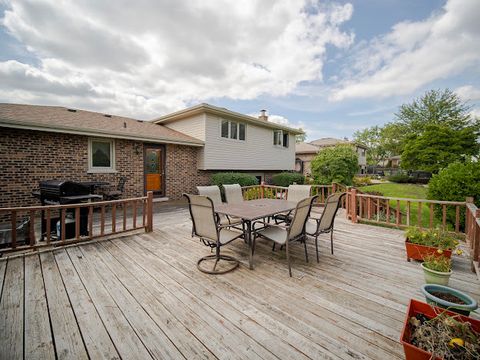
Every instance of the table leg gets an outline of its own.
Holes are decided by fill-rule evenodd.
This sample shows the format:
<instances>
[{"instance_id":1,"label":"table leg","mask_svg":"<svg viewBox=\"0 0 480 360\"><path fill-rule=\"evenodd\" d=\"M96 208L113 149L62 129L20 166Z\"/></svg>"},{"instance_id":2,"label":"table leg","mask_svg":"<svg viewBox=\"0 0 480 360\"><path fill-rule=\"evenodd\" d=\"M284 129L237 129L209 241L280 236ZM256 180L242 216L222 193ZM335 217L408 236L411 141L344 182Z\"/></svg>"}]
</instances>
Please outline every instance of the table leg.
<instances>
[{"instance_id":1,"label":"table leg","mask_svg":"<svg viewBox=\"0 0 480 360\"><path fill-rule=\"evenodd\" d=\"M252 231L251 222L249 221L245 221L246 229L247 240L249 247L249 269L252 270L253 270L253 254L254 248L252 236Z\"/></svg>"}]
</instances>

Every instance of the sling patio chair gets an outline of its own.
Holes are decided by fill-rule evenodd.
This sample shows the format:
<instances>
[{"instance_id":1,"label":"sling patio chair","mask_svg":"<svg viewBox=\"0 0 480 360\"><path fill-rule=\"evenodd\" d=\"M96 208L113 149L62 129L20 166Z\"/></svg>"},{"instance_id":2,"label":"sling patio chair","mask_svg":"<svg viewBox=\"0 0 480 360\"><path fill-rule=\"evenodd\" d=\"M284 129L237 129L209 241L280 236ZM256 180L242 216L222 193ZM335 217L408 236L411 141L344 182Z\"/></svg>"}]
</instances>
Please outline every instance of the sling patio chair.
<instances>
[{"instance_id":1,"label":"sling patio chair","mask_svg":"<svg viewBox=\"0 0 480 360\"><path fill-rule=\"evenodd\" d=\"M306 234L315 238L316 253L317 261L319 263L318 239L318 235L326 233L330 233L331 249L331 254L333 254L333 239L334 225L335 217L339 208L343 198L347 193L334 193L327 197L323 211L319 219L310 217L306 224Z\"/></svg>"},{"instance_id":2,"label":"sling patio chair","mask_svg":"<svg viewBox=\"0 0 480 360\"><path fill-rule=\"evenodd\" d=\"M254 237L252 246L254 251L257 237L262 237L282 246L285 246L290 278L292 276L290 256L289 253L289 243L293 241L299 241L304 244L305 256L306 262L308 262L308 255L306 241L305 225L311 209L312 203L316 200L317 196L303 198L297 204L291 222L288 224L274 224L263 221L258 221L253 224ZM261 225L262 227L256 230L256 225Z\"/></svg>"},{"instance_id":3,"label":"sling patio chair","mask_svg":"<svg viewBox=\"0 0 480 360\"><path fill-rule=\"evenodd\" d=\"M232 204L242 203L244 200L241 187L239 184L224 184L223 186L225 193L225 198L227 203Z\"/></svg>"},{"instance_id":4,"label":"sling patio chair","mask_svg":"<svg viewBox=\"0 0 480 360\"><path fill-rule=\"evenodd\" d=\"M297 202L305 198L310 197L311 189L311 185L289 185L287 193L287 201ZM291 212L280 214L274 216L275 223L278 224L284 222L289 223L292 219L293 211L289 211Z\"/></svg>"},{"instance_id":5,"label":"sling patio chair","mask_svg":"<svg viewBox=\"0 0 480 360\"><path fill-rule=\"evenodd\" d=\"M200 195L183 194L188 200L190 214L193 226L193 236L199 237L203 244L211 248L211 250L215 249L215 254L202 257L197 261L197 268L202 272L209 274L223 274L231 271L239 266L239 261L233 257L228 255L224 255L220 253L221 247L239 238L245 238L244 232L233 231L228 228L232 225L220 225L214 211L214 206L213 202L209 197ZM201 265L207 262L214 262L212 267L209 270Z\"/></svg>"},{"instance_id":6,"label":"sling patio chair","mask_svg":"<svg viewBox=\"0 0 480 360\"><path fill-rule=\"evenodd\" d=\"M223 203L222 201L220 188L216 184L211 186L197 186L197 190L199 195L208 196L212 201L214 205L219 205ZM218 219L221 225L239 223L241 219L221 214L217 214Z\"/></svg>"}]
</instances>

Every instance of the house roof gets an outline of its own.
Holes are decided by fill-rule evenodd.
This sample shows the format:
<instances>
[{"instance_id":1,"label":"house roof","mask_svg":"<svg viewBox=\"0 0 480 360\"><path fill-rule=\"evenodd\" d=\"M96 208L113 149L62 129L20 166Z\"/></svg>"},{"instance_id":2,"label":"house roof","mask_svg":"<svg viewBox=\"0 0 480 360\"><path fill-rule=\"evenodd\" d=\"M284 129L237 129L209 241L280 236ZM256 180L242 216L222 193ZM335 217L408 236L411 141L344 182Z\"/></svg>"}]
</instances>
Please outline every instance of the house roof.
<instances>
[{"instance_id":1,"label":"house roof","mask_svg":"<svg viewBox=\"0 0 480 360\"><path fill-rule=\"evenodd\" d=\"M342 139L334 138L321 138L310 142L310 144L320 147L329 147L334 146L340 144L353 144L358 147L367 149L367 147L363 144Z\"/></svg>"},{"instance_id":2,"label":"house roof","mask_svg":"<svg viewBox=\"0 0 480 360\"><path fill-rule=\"evenodd\" d=\"M319 147L311 144L309 143L302 142L300 143L295 144L295 152L298 154L308 154L310 153L315 154L319 151Z\"/></svg>"},{"instance_id":3,"label":"house roof","mask_svg":"<svg viewBox=\"0 0 480 360\"><path fill-rule=\"evenodd\" d=\"M202 146L204 142L172 129L154 123L130 118L56 106L44 106L0 103L0 126L6 127L73 134L127 139L150 142L170 143L194 146Z\"/></svg>"},{"instance_id":4,"label":"house roof","mask_svg":"<svg viewBox=\"0 0 480 360\"><path fill-rule=\"evenodd\" d=\"M229 118L242 121L264 127L276 129L284 130L296 135L305 133L301 130L288 127L254 117L211 105L209 104L204 103L188 108L154 119L153 122L159 124L166 124L203 113L207 113L223 117L224 118Z\"/></svg>"}]
</instances>

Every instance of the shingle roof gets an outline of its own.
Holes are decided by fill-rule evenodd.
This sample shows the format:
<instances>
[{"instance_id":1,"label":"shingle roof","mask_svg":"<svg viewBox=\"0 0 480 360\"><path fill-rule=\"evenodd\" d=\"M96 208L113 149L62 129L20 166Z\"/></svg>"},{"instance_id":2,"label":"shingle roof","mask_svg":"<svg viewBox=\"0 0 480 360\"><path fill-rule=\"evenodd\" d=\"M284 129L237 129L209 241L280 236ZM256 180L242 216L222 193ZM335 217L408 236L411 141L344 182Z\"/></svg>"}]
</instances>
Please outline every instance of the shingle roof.
<instances>
[{"instance_id":1,"label":"shingle roof","mask_svg":"<svg viewBox=\"0 0 480 360\"><path fill-rule=\"evenodd\" d=\"M320 149L316 146L309 143L301 142L303 143L299 143L295 144L295 152L299 154L303 154L312 153L316 154L319 150Z\"/></svg>"},{"instance_id":2,"label":"shingle roof","mask_svg":"<svg viewBox=\"0 0 480 360\"><path fill-rule=\"evenodd\" d=\"M334 138L321 138L310 142L310 144L312 144L321 147L327 147L334 146L338 144L347 144L352 143L346 140Z\"/></svg>"},{"instance_id":3,"label":"shingle roof","mask_svg":"<svg viewBox=\"0 0 480 360\"><path fill-rule=\"evenodd\" d=\"M69 109L64 107L14 104L0 103L0 126L30 129L36 130L98 136L129 139L144 141L182 144L196 146L202 146L203 142L180 132L173 130L162 125L130 118L81 110Z\"/></svg>"}]
</instances>

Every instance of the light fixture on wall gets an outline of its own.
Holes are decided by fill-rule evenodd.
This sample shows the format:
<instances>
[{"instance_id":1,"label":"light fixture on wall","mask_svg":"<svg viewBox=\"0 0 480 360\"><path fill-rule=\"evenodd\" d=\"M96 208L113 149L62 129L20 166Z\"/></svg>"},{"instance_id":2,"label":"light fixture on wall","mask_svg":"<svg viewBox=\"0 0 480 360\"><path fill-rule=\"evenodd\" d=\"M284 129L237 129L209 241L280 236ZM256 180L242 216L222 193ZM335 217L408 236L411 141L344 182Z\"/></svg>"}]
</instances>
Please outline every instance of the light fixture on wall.
<instances>
[{"instance_id":1,"label":"light fixture on wall","mask_svg":"<svg viewBox=\"0 0 480 360\"><path fill-rule=\"evenodd\" d=\"M136 155L140 155L141 153L142 145L138 143L137 142L134 146L135 153Z\"/></svg>"}]
</instances>

